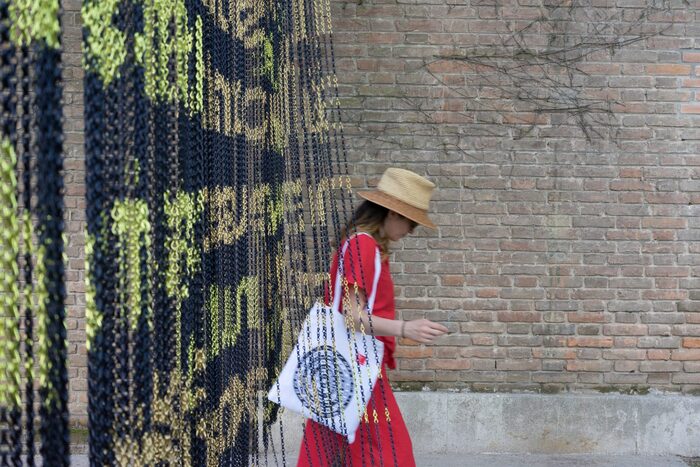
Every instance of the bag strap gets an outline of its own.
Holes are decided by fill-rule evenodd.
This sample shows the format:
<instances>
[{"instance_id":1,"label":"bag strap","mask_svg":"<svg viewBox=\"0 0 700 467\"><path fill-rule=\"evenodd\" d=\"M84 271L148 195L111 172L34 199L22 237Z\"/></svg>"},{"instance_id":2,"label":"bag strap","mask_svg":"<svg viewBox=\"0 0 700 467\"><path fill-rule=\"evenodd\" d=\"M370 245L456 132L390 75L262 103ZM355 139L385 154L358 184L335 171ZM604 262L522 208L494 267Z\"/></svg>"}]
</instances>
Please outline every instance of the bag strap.
<instances>
[{"instance_id":1,"label":"bag strap","mask_svg":"<svg viewBox=\"0 0 700 467\"><path fill-rule=\"evenodd\" d=\"M350 237L344 244L338 260L338 268L335 283L332 310L335 312L339 310L342 296L342 283L341 278L344 271L343 266L345 251L346 253L350 240L354 237ZM367 307L368 313L371 314L373 309L377 291L377 286L381 271L381 256L378 246L375 252L375 274L373 280L372 292L368 298ZM372 237L368 233L360 232L354 236L365 235Z\"/></svg>"}]
</instances>

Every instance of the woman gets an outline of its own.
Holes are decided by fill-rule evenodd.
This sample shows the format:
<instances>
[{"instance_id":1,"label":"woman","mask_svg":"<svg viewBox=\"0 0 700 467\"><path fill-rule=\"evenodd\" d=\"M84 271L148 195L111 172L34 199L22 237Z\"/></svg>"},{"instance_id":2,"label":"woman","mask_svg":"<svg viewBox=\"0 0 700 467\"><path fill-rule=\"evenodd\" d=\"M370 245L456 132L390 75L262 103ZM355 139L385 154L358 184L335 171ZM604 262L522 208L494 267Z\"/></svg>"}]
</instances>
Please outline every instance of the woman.
<instances>
[{"instance_id":1,"label":"woman","mask_svg":"<svg viewBox=\"0 0 700 467\"><path fill-rule=\"evenodd\" d=\"M343 297L343 312L349 314L351 324L357 331L362 326L384 343L383 369L367 405L368 417L361 422L352 445L340 435L311 420L307 420L297 466L331 467L374 465L409 467L415 466L411 441L388 380L385 367L395 368L394 352L396 336L426 344L448 331L443 325L424 319L405 321L395 319L394 290L389 265L389 243L401 240L419 224L435 230L435 225L427 216L428 204L435 185L426 179L408 170L389 168L384 173L376 190L357 193L366 200L355 211L353 218L343 232L341 246L347 241L348 247L343 260L343 273L347 281L347 295ZM375 258L377 247L381 254L381 270L376 288L375 299L370 319L366 310L367 297L372 296L375 271ZM331 266L331 284L338 273L338 258L336 253ZM330 292L326 289L326 304L331 303Z\"/></svg>"}]
</instances>

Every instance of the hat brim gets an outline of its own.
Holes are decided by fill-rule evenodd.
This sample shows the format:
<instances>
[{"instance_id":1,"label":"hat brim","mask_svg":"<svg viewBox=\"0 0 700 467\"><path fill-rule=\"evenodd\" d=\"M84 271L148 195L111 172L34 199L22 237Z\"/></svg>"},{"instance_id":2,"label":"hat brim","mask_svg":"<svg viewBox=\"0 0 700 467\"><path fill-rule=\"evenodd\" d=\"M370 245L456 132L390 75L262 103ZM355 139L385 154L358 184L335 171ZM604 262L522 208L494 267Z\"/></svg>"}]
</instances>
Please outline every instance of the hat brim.
<instances>
[{"instance_id":1,"label":"hat brim","mask_svg":"<svg viewBox=\"0 0 700 467\"><path fill-rule=\"evenodd\" d=\"M383 192L378 190L372 191L360 191L356 194L362 198L391 210L419 224L437 231L437 227L428 217L426 211L411 205Z\"/></svg>"}]
</instances>

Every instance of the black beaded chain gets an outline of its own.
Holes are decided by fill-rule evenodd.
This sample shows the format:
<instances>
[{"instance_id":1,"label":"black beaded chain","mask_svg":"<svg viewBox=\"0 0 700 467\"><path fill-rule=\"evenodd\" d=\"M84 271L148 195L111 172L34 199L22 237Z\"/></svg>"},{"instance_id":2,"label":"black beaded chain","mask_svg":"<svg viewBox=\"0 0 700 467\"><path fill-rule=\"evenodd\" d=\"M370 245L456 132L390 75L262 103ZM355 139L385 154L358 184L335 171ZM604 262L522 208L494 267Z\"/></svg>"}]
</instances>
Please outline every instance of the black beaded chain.
<instances>
[{"instance_id":1,"label":"black beaded chain","mask_svg":"<svg viewBox=\"0 0 700 467\"><path fill-rule=\"evenodd\" d=\"M3 357L9 379L2 382L3 399L10 405L0 407L0 465L35 465L35 372L39 371L39 417L41 437L40 451L44 465L68 465L69 453L66 328L65 317L63 162L63 132L60 18L60 3L42 5L38 10L30 12L11 1L0 1L0 81L1 131L3 183L10 183L1 187L4 195L11 197L2 209L8 225L3 225L3 270L5 287L8 279L17 281L3 298L8 306L3 309L4 331L8 332L3 338ZM20 389L22 377L25 388Z\"/></svg>"},{"instance_id":2,"label":"black beaded chain","mask_svg":"<svg viewBox=\"0 0 700 467\"><path fill-rule=\"evenodd\" d=\"M10 4L6 1L0 1L0 8L0 96L2 111L2 118L0 136L0 143L9 146L9 151L14 152L17 145L17 99L16 48L11 36ZM21 461L22 407L15 401L7 401L9 406L0 406L0 464L19 466ZM8 368L1 384L8 386L2 388L3 395L7 396L10 391L16 394L19 390L18 374L9 374L13 371L18 372L20 368L10 368L10 362L6 361ZM19 335L20 322L11 309L2 309L2 318L11 334ZM8 150L3 148L3 179L9 181L8 177L14 177L17 172L17 160L10 160ZM17 245L10 243L3 246L4 256L10 254L13 258L13 270L19 259ZM19 342L2 342L3 352L19 352ZM13 197L17 195L16 181L14 186L2 186L4 196L12 190ZM7 231L3 237L15 236L18 232L11 232L10 226L2 225ZM3 359L12 359L17 362L15 356L3 355ZM3 258L3 267L10 267L9 262ZM11 303L12 309L18 307L20 303ZM10 271L4 269L3 274L10 275ZM14 301L15 297L2 297ZM19 240L10 238L10 242ZM3 335L3 340L8 339Z\"/></svg>"},{"instance_id":3,"label":"black beaded chain","mask_svg":"<svg viewBox=\"0 0 700 467\"><path fill-rule=\"evenodd\" d=\"M281 352L286 332L298 330L310 304L323 292L316 278L327 271L331 257L331 233L338 237L349 201L340 182L334 181L336 167L347 168L338 158L336 129L316 113L315 104L327 106L330 78L326 31L315 22L326 19L326 3L301 0L281 2L205 2L182 0L172 10L154 13L176 15L164 25L157 21L155 38L147 37L145 13L152 3L121 2L109 22L125 36L125 57L113 81L99 75L97 59L86 53L86 153L89 242L92 246L89 274L96 312L89 353L90 456L92 465L109 465L120 459L153 464L179 462L197 465L257 465L268 462L269 427L279 414L277 407L257 398L273 384L286 356ZM114 207L125 202L146 202L149 229L140 240L138 287L142 308L138 314L128 306L129 280L122 265L116 264L126 241L115 233ZM191 271L185 258L173 255L171 242L185 221L168 224L167 207L182 195L196 201L193 237L184 239L188 254L198 257ZM316 432L316 455L333 462L347 458L346 446L333 446L332 436ZM177 97L148 93L149 67L165 66L167 85ZM187 67L181 69L177 47L187 47ZM173 283L188 290L185 297L172 297ZM183 277L167 276L175 260ZM286 449L282 435L281 461L286 466ZM133 451L125 454L122 447L130 440ZM156 448L153 439L170 440ZM179 88L186 81L187 93ZM334 336L321 336L331 343Z\"/></svg>"},{"instance_id":4,"label":"black beaded chain","mask_svg":"<svg viewBox=\"0 0 700 467\"><path fill-rule=\"evenodd\" d=\"M35 98L36 108L37 192L38 243L44 252L46 325L45 329L46 335L38 338L46 340L46 386L40 386L41 452L45 465L69 466L69 446L66 333L64 304L66 295L63 252L64 214L63 191L63 123L61 75L61 50L41 40L36 43L34 72L36 79Z\"/></svg>"},{"instance_id":5,"label":"black beaded chain","mask_svg":"<svg viewBox=\"0 0 700 467\"><path fill-rule=\"evenodd\" d=\"M32 210L32 154L31 137L33 114L32 110L33 100L30 93L31 85L31 78L30 73L31 59L28 45L23 44L20 49L21 87L20 93L21 105L21 130L22 178L22 202L25 219L21 219L20 222L31 222ZM25 461L28 467L35 466L34 425L35 412L34 405L34 310L30 301L25 299L24 328L25 333L24 344L26 365L25 366L25 432L26 440L25 444L26 456ZM24 252L24 283L28 296L34 296L33 272L31 238L25 238L23 243L28 246ZM24 235L31 235L30 231L25 231Z\"/></svg>"}]
</instances>

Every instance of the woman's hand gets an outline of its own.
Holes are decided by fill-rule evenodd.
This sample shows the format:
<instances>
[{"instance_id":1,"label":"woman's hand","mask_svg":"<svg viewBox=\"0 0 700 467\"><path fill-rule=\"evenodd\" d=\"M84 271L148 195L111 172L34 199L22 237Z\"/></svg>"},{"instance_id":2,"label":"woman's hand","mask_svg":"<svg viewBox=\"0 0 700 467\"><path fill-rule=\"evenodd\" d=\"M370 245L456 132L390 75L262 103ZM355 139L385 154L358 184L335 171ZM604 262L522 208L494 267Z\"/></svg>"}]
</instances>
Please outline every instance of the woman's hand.
<instances>
[{"instance_id":1,"label":"woman's hand","mask_svg":"<svg viewBox=\"0 0 700 467\"><path fill-rule=\"evenodd\" d=\"M426 344L431 342L436 338L448 332L448 329L444 326L438 323L433 322L427 319L418 319L416 320L406 321L403 325L403 337L408 338L422 344Z\"/></svg>"}]
</instances>

